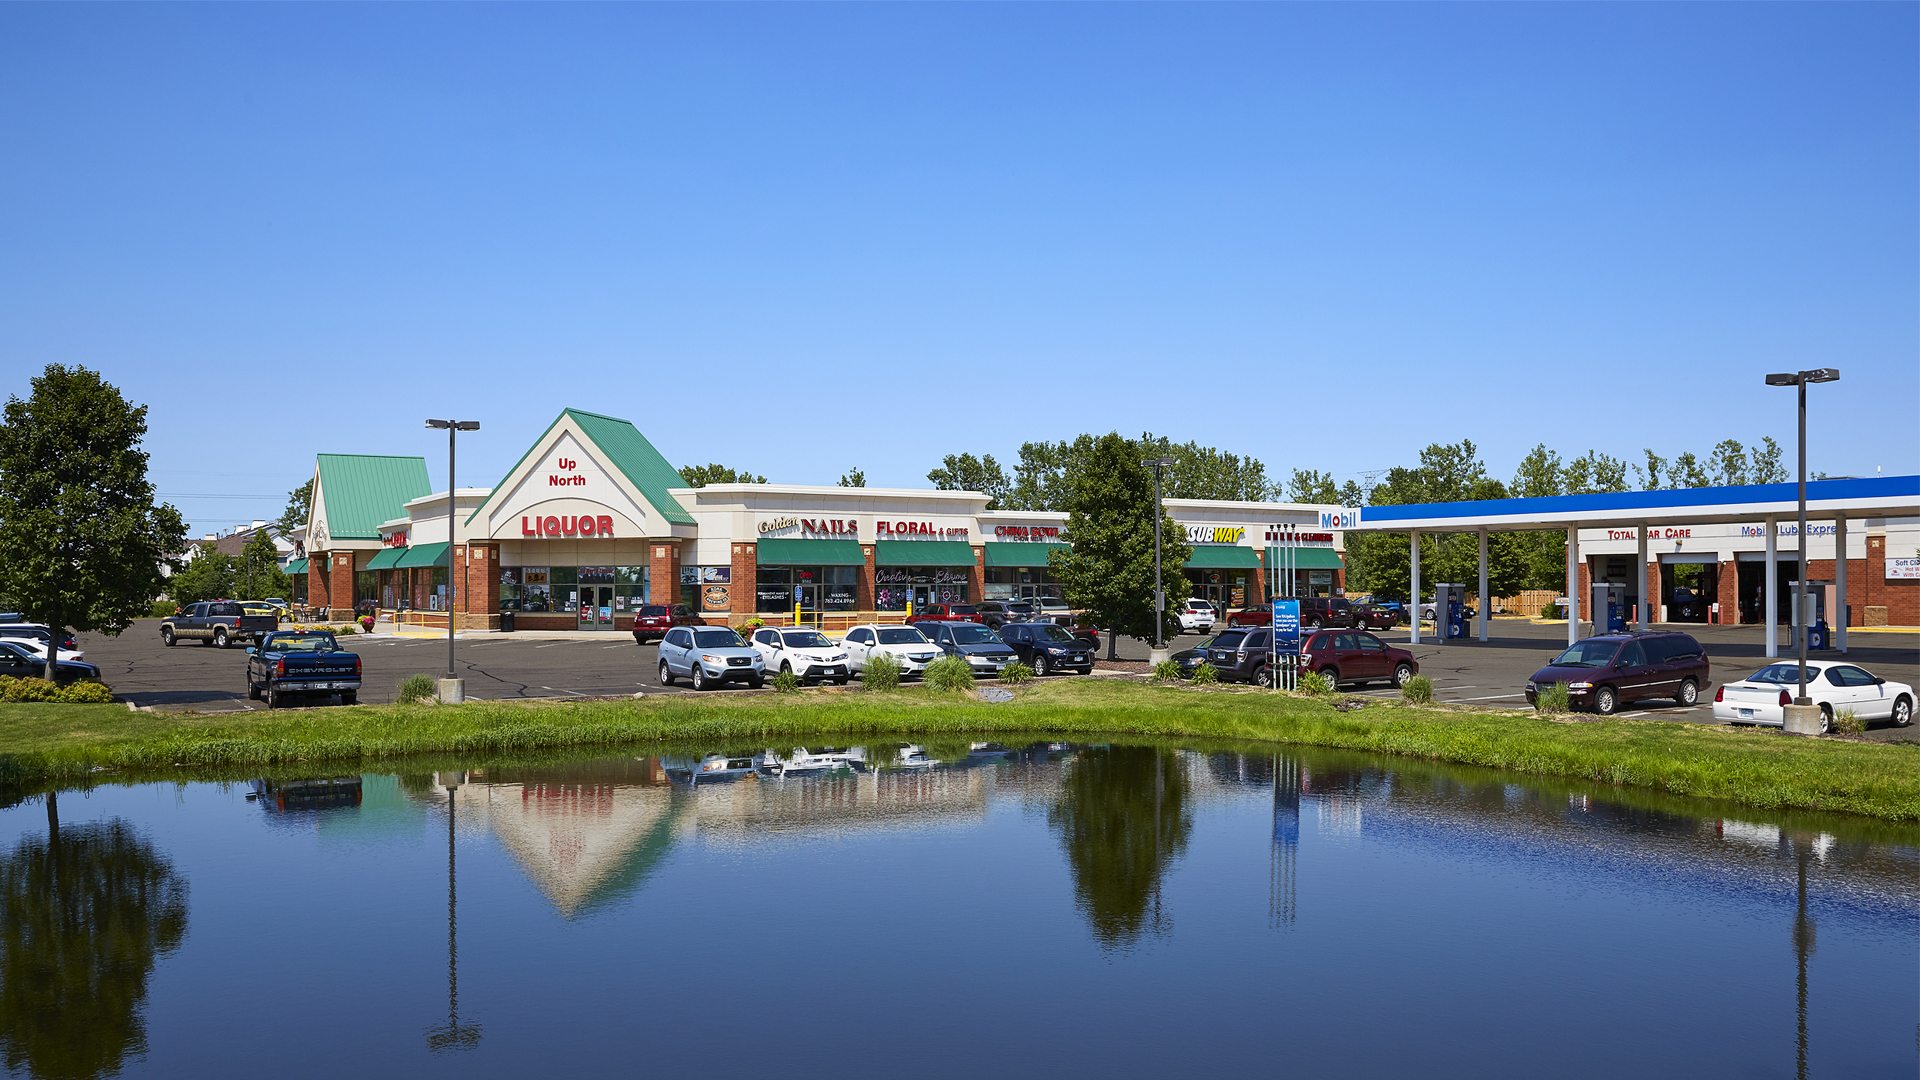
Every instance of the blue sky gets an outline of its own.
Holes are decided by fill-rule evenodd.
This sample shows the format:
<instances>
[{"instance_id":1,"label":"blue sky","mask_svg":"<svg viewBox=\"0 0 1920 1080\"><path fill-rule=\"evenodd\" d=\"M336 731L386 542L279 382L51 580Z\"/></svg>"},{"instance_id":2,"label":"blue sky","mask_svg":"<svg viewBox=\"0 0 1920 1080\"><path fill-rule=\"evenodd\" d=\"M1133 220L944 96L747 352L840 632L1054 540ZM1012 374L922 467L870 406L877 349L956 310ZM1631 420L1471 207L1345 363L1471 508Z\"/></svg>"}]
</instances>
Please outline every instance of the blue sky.
<instances>
[{"instance_id":1,"label":"blue sky","mask_svg":"<svg viewBox=\"0 0 1920 1080\"><path fill-rule=\"evenodd\" d=\"M1793 436L1792 393L1763 386L1765 371L1838 365L1844 381L1814 389L1812 467L1837 474L1920 472L1920 221L1920 7L1905 5L274 5L14 5L0 6L0 392L19 393L47 362L85 363L151 406L153 471L160 491L268 497L176 500L198 532L277 511L319 452L421 453L444 484L443 444L420 421L455 413L485 426L462 443L462 482L491 484L567 405L632 418L676 465L719 460L790 482L829 483L855 465L876 485L918 486L946 452L990 452L1010 462L1022 441L1144 429L1341 476L1412 462L1426 443L1471 438L1502 477L1534 443L1627 456Z\"/></svg>"}]
</instances>

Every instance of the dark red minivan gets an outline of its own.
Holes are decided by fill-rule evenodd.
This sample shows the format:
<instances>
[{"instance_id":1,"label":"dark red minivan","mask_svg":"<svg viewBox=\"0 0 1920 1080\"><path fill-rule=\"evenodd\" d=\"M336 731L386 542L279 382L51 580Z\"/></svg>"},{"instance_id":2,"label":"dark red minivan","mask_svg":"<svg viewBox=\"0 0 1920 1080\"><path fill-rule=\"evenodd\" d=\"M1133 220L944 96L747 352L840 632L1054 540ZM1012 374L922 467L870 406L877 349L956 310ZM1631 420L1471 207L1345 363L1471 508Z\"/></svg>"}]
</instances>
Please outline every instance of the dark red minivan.
<instances>
[{"instance_id":1,"label":"dark red minivan","mask_svg":"<svg viewBox=\"0 0 1920 1080\"><path fill-rule=\"evenodd\" d=\"M1400 687L1420 670L1411 652L1388 646L1370 632L1356 631L1320 631L1307 638L1302 646L1301 661L1303 669L1325 675L1335 683L1363 683L1380 679L1390 680L1393 687Z\"/></svg>"}]
</instances>

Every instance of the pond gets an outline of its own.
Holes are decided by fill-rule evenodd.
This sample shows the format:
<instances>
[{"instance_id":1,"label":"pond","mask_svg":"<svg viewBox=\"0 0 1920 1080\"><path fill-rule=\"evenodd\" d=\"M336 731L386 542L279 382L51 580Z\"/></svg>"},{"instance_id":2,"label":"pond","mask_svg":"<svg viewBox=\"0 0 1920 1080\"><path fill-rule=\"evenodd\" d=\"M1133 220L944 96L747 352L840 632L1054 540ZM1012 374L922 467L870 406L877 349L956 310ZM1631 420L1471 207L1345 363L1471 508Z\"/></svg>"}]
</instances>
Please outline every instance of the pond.
<instances>
[{"instance_id":1,"label":"pond","mask_svg":"<svg viewBox=\"0 0 1920 1080\"><path fill-rule=\"evenodd\" d=\"M1920 1028L1920 832L1851 819L1792 816L1363 755L1220 743L1076 745L1038 742L801 748L704 747L409 764L397 772L112 784L20 800L0 813L0 1059L14 1076L516 1076L555 1073L847 1076L1465 1076L1912 1077Z\"/></svg>"}]
</instances>

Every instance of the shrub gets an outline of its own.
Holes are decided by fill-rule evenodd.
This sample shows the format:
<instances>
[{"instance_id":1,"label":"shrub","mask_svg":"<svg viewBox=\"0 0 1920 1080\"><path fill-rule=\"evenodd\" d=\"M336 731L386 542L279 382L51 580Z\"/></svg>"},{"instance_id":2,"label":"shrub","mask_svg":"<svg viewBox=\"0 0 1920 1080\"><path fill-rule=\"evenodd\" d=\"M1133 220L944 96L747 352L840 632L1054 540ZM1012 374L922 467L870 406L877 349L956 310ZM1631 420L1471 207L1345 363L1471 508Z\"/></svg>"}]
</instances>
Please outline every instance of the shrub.
<instances>
[{"instance_id":1,"label":"shrub","mask_svg":"<svg viewBox=\"0 0 1920 1080\"><path fill-rule=\"evenodd\" d=\"M178 613L179 605L171 601L164 601L156 600L150 604L149 617L162 618L170 617Z\"/></svg>"},{"instance_id":2,"label":"shrub","mask_svg":"<svg viewBox=\"0 0 1920 1080\"><path fill-rule=\"evenodd\" d=\"M1430 704L1433 699L1433 687L1431 679L1424 675L1416 675L1406 681L1402 689L1403 697L1406 701L1417 704Z\"/></svg>"},{"instance_id":3,"label":"shrub","mask_svg":"<svg viewBox=\"0 0 1920 1080\"><path fill-rule=\"evenodd\" d=\"M436 685L433 677L423 673L416 673L403 680L398 686L396 694L396 703L412 703L424 700L433 700L436 695Z\"/></svg>"},{"instance_id":4,"label":"shrub","mask_svg":"<svg viewBox=\"0 0 1920 1080\"><path fill-rule=\"evenodd\" d=\"M938 690L959 692L973 689L975 681L970 664L962 657L948 655L940 658L928 665L922 676L926 684Z\"/></svg>"},{"instance_id":5,"label":"shrub","mask_svg":"<svg viewBox=\"0 0 1920 1080\"><path fill-rule=\"evenodd\" d=\"M795 692L803 688L803 680L790 670L783 670L776 673L770 678L769 683L775 691L783 693Z\"/></svg>"},{"instance_id":6,"label":"shrub","mask_svg":"<svg viewBox=\"0 0 1920 1080\"><path fill-rule=\"evenodd\" d=\"M1556 620L1565 618L1565 613L1559 605L1549 603L1542 606L1539 617L1546 620Z\"/></svg>"},{"instance_id":7,"label":"shrub","mask_svg":"<svg viewBox=\"0 0 1920 1080\"><path fill-rule=\"evenodd\" d=\"M1001 684L1010 686L1022 684L1033 679L1034 675L1032 668L1022 662L1012 661L1003 666L999 673L998 679Z\"/></svg>"},{"instance_id":8,"label":"shrub","mask_svg":"<svg viewBox=\"0 0 1920 1080\"><path fill-rule=\"evenodd\" d=\"M1841 708L1835 716L1832 727L1834 732L1845 734L1859 734L1865 731L1865 723L1852 708Z\"/></svg>"},{"instance_id":9,"label":"shrub","mask_svg":"<svg viewBox=\"0 0 1920 1080\"><path fill-rule=\"evenodd\" d=\"M105 684L93 681L79 681L63 687L39 678L19 678L0 676L0 701L11 702L81 703L108 704L113 700L111 691Z\"/></svg>"},{"instance_id":10,"label":"shrub","mask_svg":"<svg viewBox=\"0 0 1920 1080\"><path fill-rule=\"evenodd\" d=\"M742 623L733 626L731 629L737 634L744 639L749 638L753 631L753 627L747 623Z\"/></svg>"},{"instance_id":11,"label":"shrub","mask_svg":"<svg viewBox=\"0 0 1920 1080\"><path fill-rule=\"evenodd\" d=\"M862 688L871 691L891 691L897 689L900 678L900 665L891 655L884 653L875 653L868 658L865 668L861 675Z\"/></svg>"},{"instance_id":12,"label":"shrub","mask_svg":"<svg viewBox=\"0 0 1920 1080\"><path fill-rule=\"evenodd\" d=\"M1165 660L1154 666L1151 677L1153 682L1177 682L1183 678L1183 674L1178 663L1170 659Z\"/></svg>"},{"instance_id":13,"label":"shrub","mask_svg":"<svg viewBox=\"0 0 1920 1080\"><path fill-rule=\"evenodd\" d=\"M1569 692L1565 683L1549 683L1538 690L1536 694L1536 710L1542 714L1555 715L1567 712L1570 707Z\"/></svg>"},{"instance_id":14,"label":"shrub","mask_svg":"<svg viewBox=\"0 0 1920 1080\"><path fill-rule=\"evenodd\" d=\"M1336 690L1336 686L1330 678L1321 672L1307 672L1300 676L1297 683L1298 690L1309 695L1320 696L1333 694Z\"/></svg>"},{"instance_id":15,"label":"shrub","mask_svg":"<svg viewBox=\"0 0 1920 1080\"><path fill-rule=\"evenodd\" d=\"M1219 682L1218 673L1212 664L1203 662L1195 668L1191 681L1195 685L1212 685Z\"/></svg>"}]
</instances>

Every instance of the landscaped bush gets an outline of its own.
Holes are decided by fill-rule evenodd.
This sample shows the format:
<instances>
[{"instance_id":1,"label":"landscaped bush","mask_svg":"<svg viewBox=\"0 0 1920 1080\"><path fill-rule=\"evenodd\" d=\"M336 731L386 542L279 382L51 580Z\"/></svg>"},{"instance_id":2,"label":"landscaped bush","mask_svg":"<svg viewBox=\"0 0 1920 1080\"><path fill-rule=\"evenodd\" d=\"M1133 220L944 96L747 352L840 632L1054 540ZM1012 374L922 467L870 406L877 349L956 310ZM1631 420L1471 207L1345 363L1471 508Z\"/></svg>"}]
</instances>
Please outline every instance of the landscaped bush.
<instances>
[{"instance_id":1,"label":"landscaped bush","mask_svg":"<svg viewBox=\"0 0 1920 1080\"><path fill-rule=\"evenodd\" d=\"M871 691L891 691L897 689L900 678L900 664L888 653L875 653L869 656L864 670L861 674L861 682L864 689Z\"/></svg>"},{"instance_id":2,"label":"landscaped bush","mask_svg":"<svg viewBox=\"0 0 1920 1080\"><path fill-rule=\"evenodd\" d=\"M1336 690L1336 686L1330 678L1321 672L1307 672L1300 676L1297 683L1297 687L1301 692L1315 696L1332 695Z\"/></svg>"},{"instance_id":3,"label":"landscaped bush","mask_svg":"<svg viewBox=\"0 0 1920 1080\"><path fill-rule=\"evenodd\" d=\"M1564 683L1550 683L1541 687L1536 694L1536 710L1542 714L1555 715L1567 712L1570 707L1569 691Z\"/></svg>"},{"instance_id":4,"label":"landscaped bush","mask_svg":"<svg viewBox=\"0 0 1920 1080\"><path fill-rule=\"evenodd\" d=\"M962 657L948 655L936 660L927 666L922 677L925 683L934 689L946 691L967 691L973 689L975 681L970 664Z\"/></svg>"},{"instance_id":5,"label":"landscaped bush","mask_svg":"<svg viewBox=\"0 0 1920 1080\"><path fill-rule=\"evenodd\" d=\"M1203 662L1195 668L1191 681L1195 685L1213 685L1219 682L1218 672L1212 664Z\"/></svg>"},{"instance_id":6,"label":"landscaped bush","mask_svg":"<svg viewBox=\"0 0 1920 1080\"><path fill-rule=\"evenodd\" d=\"M1845 734L1859 734L1865 731L1865 723L1852 708L1841 708L1835 716L1832 727L1834 732Z\"/></svg>"},{"instance_id":7,"label":"landscaped bush","mask_svg":"<svg viewBox=\"0 0 1920 1080\"><path fill-rule=\"evenodd\" d=\"M434 678L424 673L416 673L403 680L397 688L396 701L400 703L410 703L435 699L437 691Z\"/></svg>"},{"instance_id":8,"label":"landscaped bush","mask_svg":"<svg viewBox=\"0 0 1920 1080\"><path fill-rule=\"evenodd\" d=\"M1171 659L1162 661L1153 667L1151 678L1153 682L1178 682L1184 677L1179 664Z\"/></svg>"},{"instance_id":9,"label":"landscaped bush","mask_svg":"<svg viewBox=\"0 0 1920 1080\"><path fill-rule=\"evenodd\" d=\"M1431 679L1424 675L1416 675L1406 681L1402 689L1403 697L1406 701L1417 704L1430 704L1433 699L1433 685Z\"/></svg>"},{"instance_id":10,"label":"landscaped bush","mask_svg":"<svg viewBox=\"0 0 1920 1080\"><path fill-rule=\"evenodd\" d=\"M998 679L1001 684L1011 686L1025 683L1034 679L1034 673L1031 667L1019 661L1014 661L1006 664L1000 670Z\"/></svg>"},{"instance_id":11,"label":"landscaped bush","mask_svg":"<svg viewBox=\"0 0 1920 1080\"><path fill-rule=\"evenodd\" d=\"M799 691L804 684L802 679L790 670L783 670L775 673L768 681L775 691L785 693Z\"/></svg>"},{"instance_id":12,"label":"landscaped bush","mask_svg":"<svg viewBox=\"0 0 1920 1080\"><path fill-rule=\"evenodd\" d=\"M91 681L75 682L63 687L39 678L20 678L0 676L0 702L27 702L108 704L113 700L111 690L103 683Z\"/></svg>"},{"instance_id":13,"label":"landscaped bush","mask_svg":"<svg viewBox=\"0 0 1920 1080\"><path fill-rule=\"evenodd\" d=\"M179 605L172 601L155 601L150 604L149 617L166 618L175 615L179 609Z\"/></svg>"}]
</instances>

